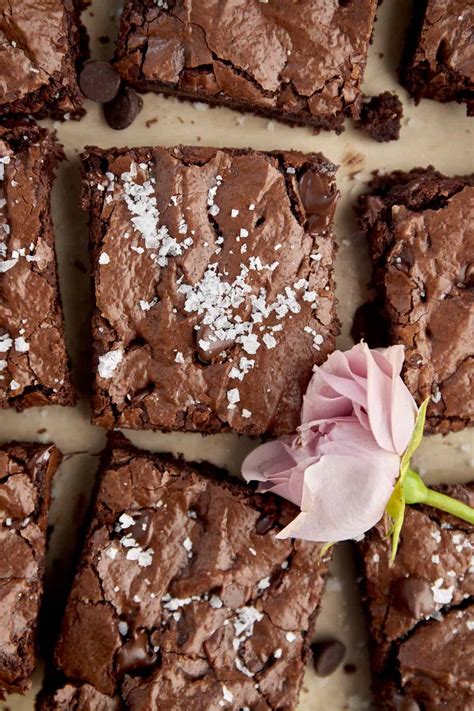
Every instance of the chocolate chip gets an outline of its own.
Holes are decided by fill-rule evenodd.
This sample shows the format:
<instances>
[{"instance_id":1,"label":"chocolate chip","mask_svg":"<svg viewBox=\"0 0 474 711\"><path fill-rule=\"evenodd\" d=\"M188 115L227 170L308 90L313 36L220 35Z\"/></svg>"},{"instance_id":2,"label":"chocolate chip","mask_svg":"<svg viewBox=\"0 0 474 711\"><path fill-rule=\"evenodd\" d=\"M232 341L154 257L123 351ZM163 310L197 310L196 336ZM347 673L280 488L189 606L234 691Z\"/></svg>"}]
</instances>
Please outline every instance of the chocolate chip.
<instances>
[{"instance_id":1,"label":"chocolate chip","mask_svg":"<svg viewBox=\"0 0 474 711\"><path fill-rule=\"evenodd\" d=\"M273 512L269 513L263 513L257 521L256 524L256 533L260 535L264 535L269 532L276 523L278 519L278 515L277 512Z\"/></svg>"},{"instance_id":2,"label":"chocolate chip","mask_svg":"<svg viewBox=\"0 0 474 711\"><path fill-rule=\"evenodd\" d=\"M399 609L408 613L413 617L417 619L424 617L432 613L435 608L432 590L429 582L423 579L414 577L408 577L396 581L392 586L392 596L394 605Z\"/></svg>"},{"instance_id":3,"label":"chocolate chip","mask_svg":"<svg viewBox=\"0 0 474 711\"><path fill-rule=\"evenodd\" d=\"M79 76L79 82L81 90L86 97L94 101L101 103L106 103L111 101L116 97L120 87L121 80L119 75L113 66L107 62L103 61L96 61L86 64Z\"/></svg>"},{"instance_id":4,"label":"chocolate chip","mask_svg":"<svg viewBox=\"0 0 474 711\"><path fill-rule=\"evenodd\" d=\"M196 333L197 352L200 360L206 363L213 362L219 359L224 354L226 350L234 345L235 340L220 340L208 325L202 325Z\"/></svg>"},{"instance_id":5,"label":"chocolate chip","mask_svg":"<svg viewBox=\"0 0 474 711\"><path fill-rule=\"evenodd\" d=\"M135 523L130 529L130 534L139 545L144 548L148 547L152 539L154 530L154 522L153 515L147 512L143 512L135 519Z\"/></svg>"},{"instance_id":6,"label":"chocolate chip","mask_svg":"<svg viewBox=\"0 0 474 711\"><path fill-rule=\"evenodd\" d=\"M465 273L465 277L464 279L466 286L471 288L474 287L474 263L471 263L466 266Z\"/></svg>"},{"instance_id":7,"label":"chocolate chip","mask_svg":"<svg viewBox=\"0 0 474 711\"><path fill-rule=\"evenodd\" d=\"M302 176L299 181L299 190L304 209L308 218L308 227L309 231L318 231L328 227L332 220L339 194L333 183L331 183L327 177L315 171L307 170Z\"/></svg>"},{"instance_id":8,"label":"chocolate chip","mask_svg":"<svg viewBox=\"0 0 474 711\"><path fill-rule=\"evenodd\" d=\"M341 641L334 639L313 643L311 647L313 655L314 668L317 676L322 677L328 676L335 672L342 662L346 653L346 647Z\"/></svg>"},{"instance_id":9,"label":"chocolate chip","mask_svg":"<svg viewBox=\"0 0 474 711\"><path fill-rule=\"evenodd\" d=\"M123 87L114 99L104 105L104 115L107 122L110 127L116 130L122 130L131 125L140 112L143 106L143 99L130 87Z\"/></svg>"},{"instance_id":10,"label":"chocolate chip","mask_svg":"<svg viewBox=\"0 0 474 711\"><path fill-rule=\"evenodd\" d=\"M226 608L235 609L240 608L245 602L245 595L243 590L235 583L232 583L225 587L221 594L221 598Z\"/></svg>"},{"instance_id":11,"label":"chocolate chip","mask_svg":"<svg viewBox=\"0 0 474 711\"><path fill-rule=\"evenodd\" d=\"M395 711L420 711L420 706L415 700L410 697L405 696L400 694L396 694L393 699L394 703L394 707Z\"/></svg>"},{"instance_id":12,"label":"chocolate chip","mask_svg":"<svg viewBox=\"0 0 474 711\"><path fill-rule=\"evenodd\" d=\"M123 645L117 655L116 661L117 665L117 673L122 676L126 673L149 667L156 661L157 655L150 648L148 638L145 632L143 631L137 633Z\"/></svg>"}]
</instances>

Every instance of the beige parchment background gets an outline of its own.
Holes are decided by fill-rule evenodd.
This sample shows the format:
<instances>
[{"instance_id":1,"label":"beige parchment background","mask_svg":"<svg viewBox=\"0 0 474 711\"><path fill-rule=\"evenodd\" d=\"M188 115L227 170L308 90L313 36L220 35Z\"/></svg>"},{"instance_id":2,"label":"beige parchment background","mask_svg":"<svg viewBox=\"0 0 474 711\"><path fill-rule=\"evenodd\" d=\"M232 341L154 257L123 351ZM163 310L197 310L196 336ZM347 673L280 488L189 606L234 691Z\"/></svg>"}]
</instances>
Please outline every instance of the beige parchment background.
<instances>
[{"instance_id":1,"label":"beige parchment background","mask_svg":"<svg viewBox=\"0 0 474 711\"><path fill-rule=\"evenodd\" d=\"M87 116L80 121L54 125L68 158L61 166L52 199L62 295L64 303L68 342L82 399L76 409L38 408L20 414L12 411L0 411L0 443L13 439L56 443L66 456L56 480L51 517L53 527L48 564L48 601L53 604L71 567L71 560L77 544L77 527L83 517L106 434L90 424L87 398L89 291L86 218L78 208L79 190L78 154L87 143L101 146L198 144L202 145L250 147L258 149L292 148L304 151L320 151L340 166L338 182L342 195L336 215L335 231L340 248L336 264L337 293L343 328L338 344L342 349L351 346L349 333L354 309L364 301L370 269L364 239L358 234L351 207L375 168L384 171L433 164L448 175L472 172L474 164L473 120L466 117L464 106L424 101L416 108L398 84L396 75L410 4L409 0L385 0L379 11L364 84L365 93L374 94L387 89L397 91L404 103L404 118L400 141L380 145L349 125L341 136L323 133L314 136L308 128L294 128L248 115L243 116L226 109L213 109L152 95L146 96L143 111L131 128L117 133L104 124L99 106L86 101ZM318 679L309 666L298 711L334 711L370 709L366 642L349 544L337 549L315 635L320 638L333 635L347 643L347 662L357 665L356 673L348 675L341 669L328 679ZM182 454L189 459L207 459L237 475L242 459L255 443L232 434L205 437L195 434L173 434L125 432L136 445L155 451L166 450ZM428 481L465 481L472 477L474 446L472 430L443 438L437 436L426 438L417 455L416 464ZM90 33L93 59L111 56L120 8L119 0L94 0L83 16ZM43 668L40 663L31 693L24 698L12 697L0 705L0 711L32 711ZM45 621L49 627L55 622L52 616Z\"/></svg>"}]
</instances>

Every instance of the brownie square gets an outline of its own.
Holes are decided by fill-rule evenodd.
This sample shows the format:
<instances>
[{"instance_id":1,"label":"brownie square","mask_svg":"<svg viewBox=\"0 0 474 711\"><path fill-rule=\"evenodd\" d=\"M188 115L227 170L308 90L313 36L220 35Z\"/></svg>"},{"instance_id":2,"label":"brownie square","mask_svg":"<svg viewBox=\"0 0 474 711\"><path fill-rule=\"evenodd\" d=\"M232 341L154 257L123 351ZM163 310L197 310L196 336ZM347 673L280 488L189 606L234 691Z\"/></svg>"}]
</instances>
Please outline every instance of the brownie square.
<instances>
[{"instance_id":1,"label":"brownie square","mask_svg":"<svg viewBox=\"0 0 474 711\"><path fill-rule=\"evenodd\" d=\"M82 108L83 97L77 82L77 72L83 60L87 55L87 35L80 21L80 0L14 0L0 0L0 117L13 115L22 116L51 117L57 119L78 118L85 112Z\"/></svg>"},{"instance_id":2,"label":"brownie square","mask_svg":"<svg viewBox=\"0 0 474 711\"><path fill-rule=\"evenodd\" d=\"M60 299L50 205L51 190L56 166L62 155L61 149L49 132L33 124L18 124L11 126L0 126L0 408L14 407L18 410L33 406L54 404L71 405L75 401L65 343L63 317Z\"/></svg>"},{"instance_id":3,"label":"brownie square","mask_svg":"<svg viewBox=\"0 0 474 711\"><path fill-rule=\"evenodd\" d=\"M8 693L25 692L30 688L30 680L35 664L35 647L38 616L43 590L48 513L52 480L61 460L60 452L52 445L20 444L0 445L0 681L0 700Z\"/></svg>"},{"instance_id":4,"label":"brownie square","mask_svg":"<svg viewBox=\"0 0 474 711\"><path fill-rule=\"evenodd\" d=\"M176 148L87 149L83 156L84 172L83 208L90 213L91 258L95 287L95 309L93 320L95 387L93 400L94 422L105 427L212 432L230 430L254 435L290 433L298 426L301 402L315 363L321 363L333 349L338 323L335 313L333 270L335 243L330 227L338 194L333 178L335 169L322 155L289 152L265 153L248 150L177 147Z\"/></svg>"},{"instance_id":5,"label":"brownie square","mask_svg":"<svg viewBox=\"0 0 474 711\"><path fill-rule=\"evenodd\" d=\"M66 610L55 659L66 680L59 690L44 694L40 710L70 708L80 711L127 708L131 711L145 711L160 708L208 711L219 708L286 711L295 710L308 654L308 645L328 569L329 557L322 557L320 544L276 539L276 534L298 513L293 505L271 495L255 494L252 489L228 478L208 464L189 464L166 455L153 455L133 449L119 440L103 467L90 528Z\"/></svg>"},{"instance_id":6,"label":"brownie square","mask_svg":"<svg viewBox=\"0 0 474 711\"><path fill-rule=\"evenodd\" d=\"M467 104L468 115L474 113L474 72L472 56L472 36L474 24L474 4L465 0L418 0L414 5L413 17L408 36L406 49L401 68L401 80L417 102L422 98L428 98L443 102L454 101Z\"/></svg>"},{"instance_id":7,"label":"brownie square","mask_svg":"<svg viewBox=\"0 0 474 711\"><path fill-rule=\"evenodd\" d=\"M345 2L338 0L297 0L290 4L286 0L256 1L173 0L156 2L152 0L125 0L116 54L117 68L124 80L139 91L153 91L255 113L295 124L305 124L317 129L333 129L341 133L345 117L357 117L359 113L360 91L378 0L361 0Z\"/></svg>"},{"instance_id":8,"label":"brownie square","mask_svg":"<svg viewBox=\"0 0 474 711\"><path fill-rule=\"evenodd\" d=\"M390 565L390 542L383 522L365 536L359 547L362 558L364 598L371 644L371 660L373 672L375 708L381 711L465 711L474 708L474 586L473 565L474 527L439 511L420 507L407 507L401 541L394 564ZM474 506L474 483L444 487L441 491Z\"/></svg>"},{"instance_id":9,"label":"brownie square","mask_svg":"<svg viewBox=\"0 0 474 711\"><path fill-rule=\"evenodd\" d=\"M431 431L444 433L459 430L472 423L474 414L474 377L473 356L474 302L473 298L474 274L474 232L472 218L474 206L474 178L448 178L429 168L412 170L409 174L398 172L377 178L371 186L370 193L360 199L358 210L360 224L368 239L370 252L374 265L374 284L378 292L379 305L388 326L389 343L405 345L406 357L403 375L406 383L419 404L431 395L426 424Z\"/></svg>"}]
</instances>

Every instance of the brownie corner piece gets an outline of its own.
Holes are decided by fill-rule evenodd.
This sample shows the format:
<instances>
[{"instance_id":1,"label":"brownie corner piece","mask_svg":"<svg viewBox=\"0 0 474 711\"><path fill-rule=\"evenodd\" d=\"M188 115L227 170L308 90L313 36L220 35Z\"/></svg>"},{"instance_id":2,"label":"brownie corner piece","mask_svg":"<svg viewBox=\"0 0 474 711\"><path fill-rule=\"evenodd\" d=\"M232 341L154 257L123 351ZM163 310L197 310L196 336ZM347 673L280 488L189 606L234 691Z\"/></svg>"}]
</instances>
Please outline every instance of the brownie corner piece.
<instances>
[{"instance_id":1,"label":"brownie corner piece","mask_svg":"<svg viewBox=\"0 0 474 711\"><path fill-rule=\"evenodd\" d=\"M45 445L13 443L0 446L0 580L0 617L1 621L0 648L0 700L8 693L25 693L30 686L30 679L34 669L36 652L35 647L38 616L43 590L48 513L52 480L61 460L60 452L53 445Z\"/></svg>"},{"instance_id":2,"label":"brownie corner piece","mask_svg":"<svg viewBox=\"0 0 474 711\"><path fill-rule=\"evenodd\" d=\"M472 29L474 25L474 8L472 3L461 0L452 0L448 4L443 0L423 0L414 4L413 19L408 33L406 47L400 73L401 81L415 99L428 98L443 102L456 101L467 105L468 116L472 114L474 103L474 76L472 72Z\"/></svg>"},{"instance_id":3,"label":"brownie corner piece","mask_svg":"<svg viewBox=\"0 0 474 711\"><path fill-rule=\"evenodd\" d=\"M367 194L360 198L357 209L360 225L369 242L369 249L374 266L374 284L377 290L380 310L387 324L389 343L405 345L404 381L419 404L429 397L427 427L434 432L456 431L473 423L474 416L474 351L472 339L474 316L473 284L474 240L472 213L474 206L474 177L446 177L432 168L424 169L418 168L408 173L396 172L376 177Z\"/></svg>"},{"instance_id":4,"label":"brownie corner piece","mask_svg":"<svg viewBox=\"0 0 474 711\"><path fill-rule=\"evenodd\" d=\"M368 533L358 546L361 560L363 596L368 625L373 682L374 706L378 711L433 710L465 711L474 707L474 583L472 573L472 552L474 545L474 527L439 511L422 507L407 507L400 545L394 563L390 564L390 541L383 523ZM472 506L474 502L474 484L440 487L443 492L462 500Z\"/></svg>"},{"instance_id":5,"label":"brownie corner piece","mask_svg":"<svg viewBox=\"0 0 474 711\"><path fill-rule=\"evenodd\" d=\"M270 495L260 495L207 464L189 464L167 455L151 455L116 441L102 469L91 524L68 603L55 656L56 664L63 676L62 689L48 694L41 709L58 711L74 701L76 711L124 708L140 711L162 708L192 708L196 711L225 708L295 709L308 654L308 645L329 565L318 544L276 539L276 534L297 512L291 504Z\"/></svg>"},{"instance_id":6,"label":"brownie corner piece","mask_svg":"<svg viewBox=\"0 0 474 711\"><path fill-rule=\"evenodd\" d=\"M21 410L28 407L53 404L72 405L75 399L65 341L64 322L59 289L50 199L56 166L62 155L62 149L49 132L33 123L7 123L0 126L0 408L12 407Z\"/></svg>"},{"instance_id":7,"label":"brownie corner piece","mask_svg":"<svg viewBox=\"0 0 474 711\"><path fill-rule=\"evenodd\" d=\"M85 113L82 107L84 97L78 85L77 74L88 54L88 40L85 28L81 22L80 13L83 4L81 0L41 0L33 4L29 0L15 0L15 2L3 2L0 6L0 32L2 36L2 44L0 54L0 117L28 117L60 119L79 118Z\"/></svg>"},{"instance_id":8,"label":"brownie corner piece","mask_svg":"<svg viewBox=\"0 0 474 711\"><path fill-rule=\"evenodd\" d=\"M230 430L250 435L291 433L298 426L301 402L315 364L321 364L334 347L339 325L335 312L333 212L339 195L334 181L335 167L321 155L286 152L265 153L251 150L179 147L177 148L87 149L83 157L84 174L83 207L90 215L91 257L95 288L95 308L93 320L95 387L93 406L95 422L110 429L118 427L211 433Z\"/></svg>"},{"instance_id":9,"label":"brownie corner piece","mask_svg":"<svg viewBox=\"0 0 474 711\"><path fill-rule=\"evenodd\" d=\"M299 0L293 8L284 0L273 0L269 3L252 0L243 7L238 3L201 0L156 3L151 0L127 0L122 16L116 54L116 65L124 80L140 91L154 91L258 114L290 123L308 125L314 128L342 131L345 116L358 117L360 103L360 91L378 0Z\"/></svg>"}]
</instances>

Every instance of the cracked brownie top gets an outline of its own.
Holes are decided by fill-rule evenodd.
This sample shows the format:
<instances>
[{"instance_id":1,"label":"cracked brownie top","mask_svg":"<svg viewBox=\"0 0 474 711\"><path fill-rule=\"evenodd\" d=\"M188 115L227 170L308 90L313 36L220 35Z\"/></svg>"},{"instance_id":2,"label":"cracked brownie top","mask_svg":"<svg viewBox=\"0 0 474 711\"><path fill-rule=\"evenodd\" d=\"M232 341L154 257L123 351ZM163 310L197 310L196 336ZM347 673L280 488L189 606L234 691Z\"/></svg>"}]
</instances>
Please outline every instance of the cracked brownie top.
<instances>
[{"instance_id":1,"label":"cracked brownie top","mask_svg":"<svg viewBox=\"0 0 474 711\"><path fill-rule=\"evenodd\" d=\"M474 705L474 607L472 603L474 592L474 570L473 565L474 531L472 526L437 510L420 507L407 507L400 545L394 566L390 566L390 545L384 521L371 531L359 545L362 556L366 608L369 627L376 708L385 711L428 709L432 711L448 708L454 711L465 711ZM442 488L444 492L472 506L474 502L474 487L473 483Z\"/></svg>"},{"instance_id":2,"label":"cracked brownie top","mask_svg":"<svg viewBox=\"0 0 474 711\"><path fill-rule=\"evenodd\" d=\"M413 19L409 29L407 47L401 69L401 80L418 102L422 96L440 101L455 101L466 103L469 116L474 112L474 70L472 37L474 22L474 4L465 0L452 0L448 3L443 0L425 0L414 4Z\"/></svg>"},{"instance_id":3,"label":"cracked brownie top","mask_svg":"<svg viewBox=\"0 0 474 711\"><path fill-rule=\"evenodd\" d=\"M87 39L79 17L79 0L4 0L0 0L0 116L12 115L35 116L42 118L49 116L58 119L81 116L83 97L77 84L76 65L87 52Z\"/></svg>"},{"instance_id":4,"label":"cracked brownie top","mask_svg":"<svg viewBox=\"0 0 474 711\"><path fill-rule=\"evenodd\" d=\"M407 507L400 544L394 564L390 566L390 544L384 521L365 536L359 547L362 557L363 586L371 643L371 657L374 676L375 707L384 711L392 711L428 709L434 711L448 708L453 711L465 711L474 707L474 607L472 603L474 592L474 570L473 566L474 530L472 526L437 510L420 507ZM444 487L444 492L472 506L474 502L474 483Z\"/></svg>"},{"instance_id":5,"label":"cracked brownie top","mask_svg":"<svg viewBox=\"0 0 474 711\"><path fill-rule=\"evenodd\" d=\"M406 345L404 380L419 403L430 397L426 424L433 431L443 432L460 429L472 423L474 416L474 349L473 345L474 321L474 178L448 178L431 169L416 169L409 173L395 173L376 178L369 193L360 199L358 210L361 227L368 237L370 253L374 264L374 282L378 291L380 307L388 324L390 342Z\"/></svg>"},{"instance_id":6,"label":"cracked brownie top","mask_svg":"<svg viewBox=\"0 0 474 711\"><path fill-rule=\"evenodd\" d=\"M45 698L41 709L62 709L74 700L77 709L154 709L218 711L222 709L285 710L295 709L308 649L307 640L320 599L329 561L319 555L320 545L297 541L276 539L275 535L294 515L293 505L270 495L255 495L251 490L227 479L209 465L190 465L170 457L146 454L120 444L120 439L102 473L92 522L66 612L55 661L68 678L68 684Z\"/></svg>"},{"instance_id":7,"label":"cracked brownie top","mask_svg":"<svg viewBox=\"0 0 474 711\"><path fill-rule=\"evenodd\" d=\"M38 613L42 594L48 511L52 478L60 462L60 453L51 445L13 444L0 446L0 670L0 700L4 693L24 692L29 688L31 675L35 664L35 643Z\"/></svg>"},{"instance_id":8,"label":"cracked brownie top","mask_svg":"<svg viewBox=\"0 0 474 711\"><path fill-rule=\"evenodd\" d=\"M118 69L124 79L140 91L152 90L252 111L294 123L306 123L318 128L342 130L344 116L358 116L361 84L377 4L376 0L300 0L290 4L285 0L266 2L259 0L159 0L126 0L123 12L116 59Z\"/></svg>"},{"instance_id":9,"label":"cracked brownie top","mask_svg":"<svg viewBox=\"0 0 474 711\"><path fill-rule=\"evenodd\" d=\"M315 363L321 363L332 349L338 328L332 275L335 243L330 227L338 195L334 180L335 167L322 156L285 152L268 154L249 150L182 148L90 149L85 152L83 206L91 215L91 241L96 306L93 323L96 379L94 399L95 421L103 426L212 432L229 429L251 434L292 432L297 427L303 394Z\"/></svg>"},{"instance_id":10,"label":"cracked brownie top","mask_svg":"<svg viewBox=\"0 0 474 711\"><path fill-rule=\"evenodd\" d=\"M50 200L55 168L62 155L61 149L48 132L32 124L17 124L12 127L0 126L0 407L15 407L19 409L32 406L51 404L72 404L74 400L64 336L63 318L59 294L52 222L50 211Z\"/></svg>"}]
</instances>

